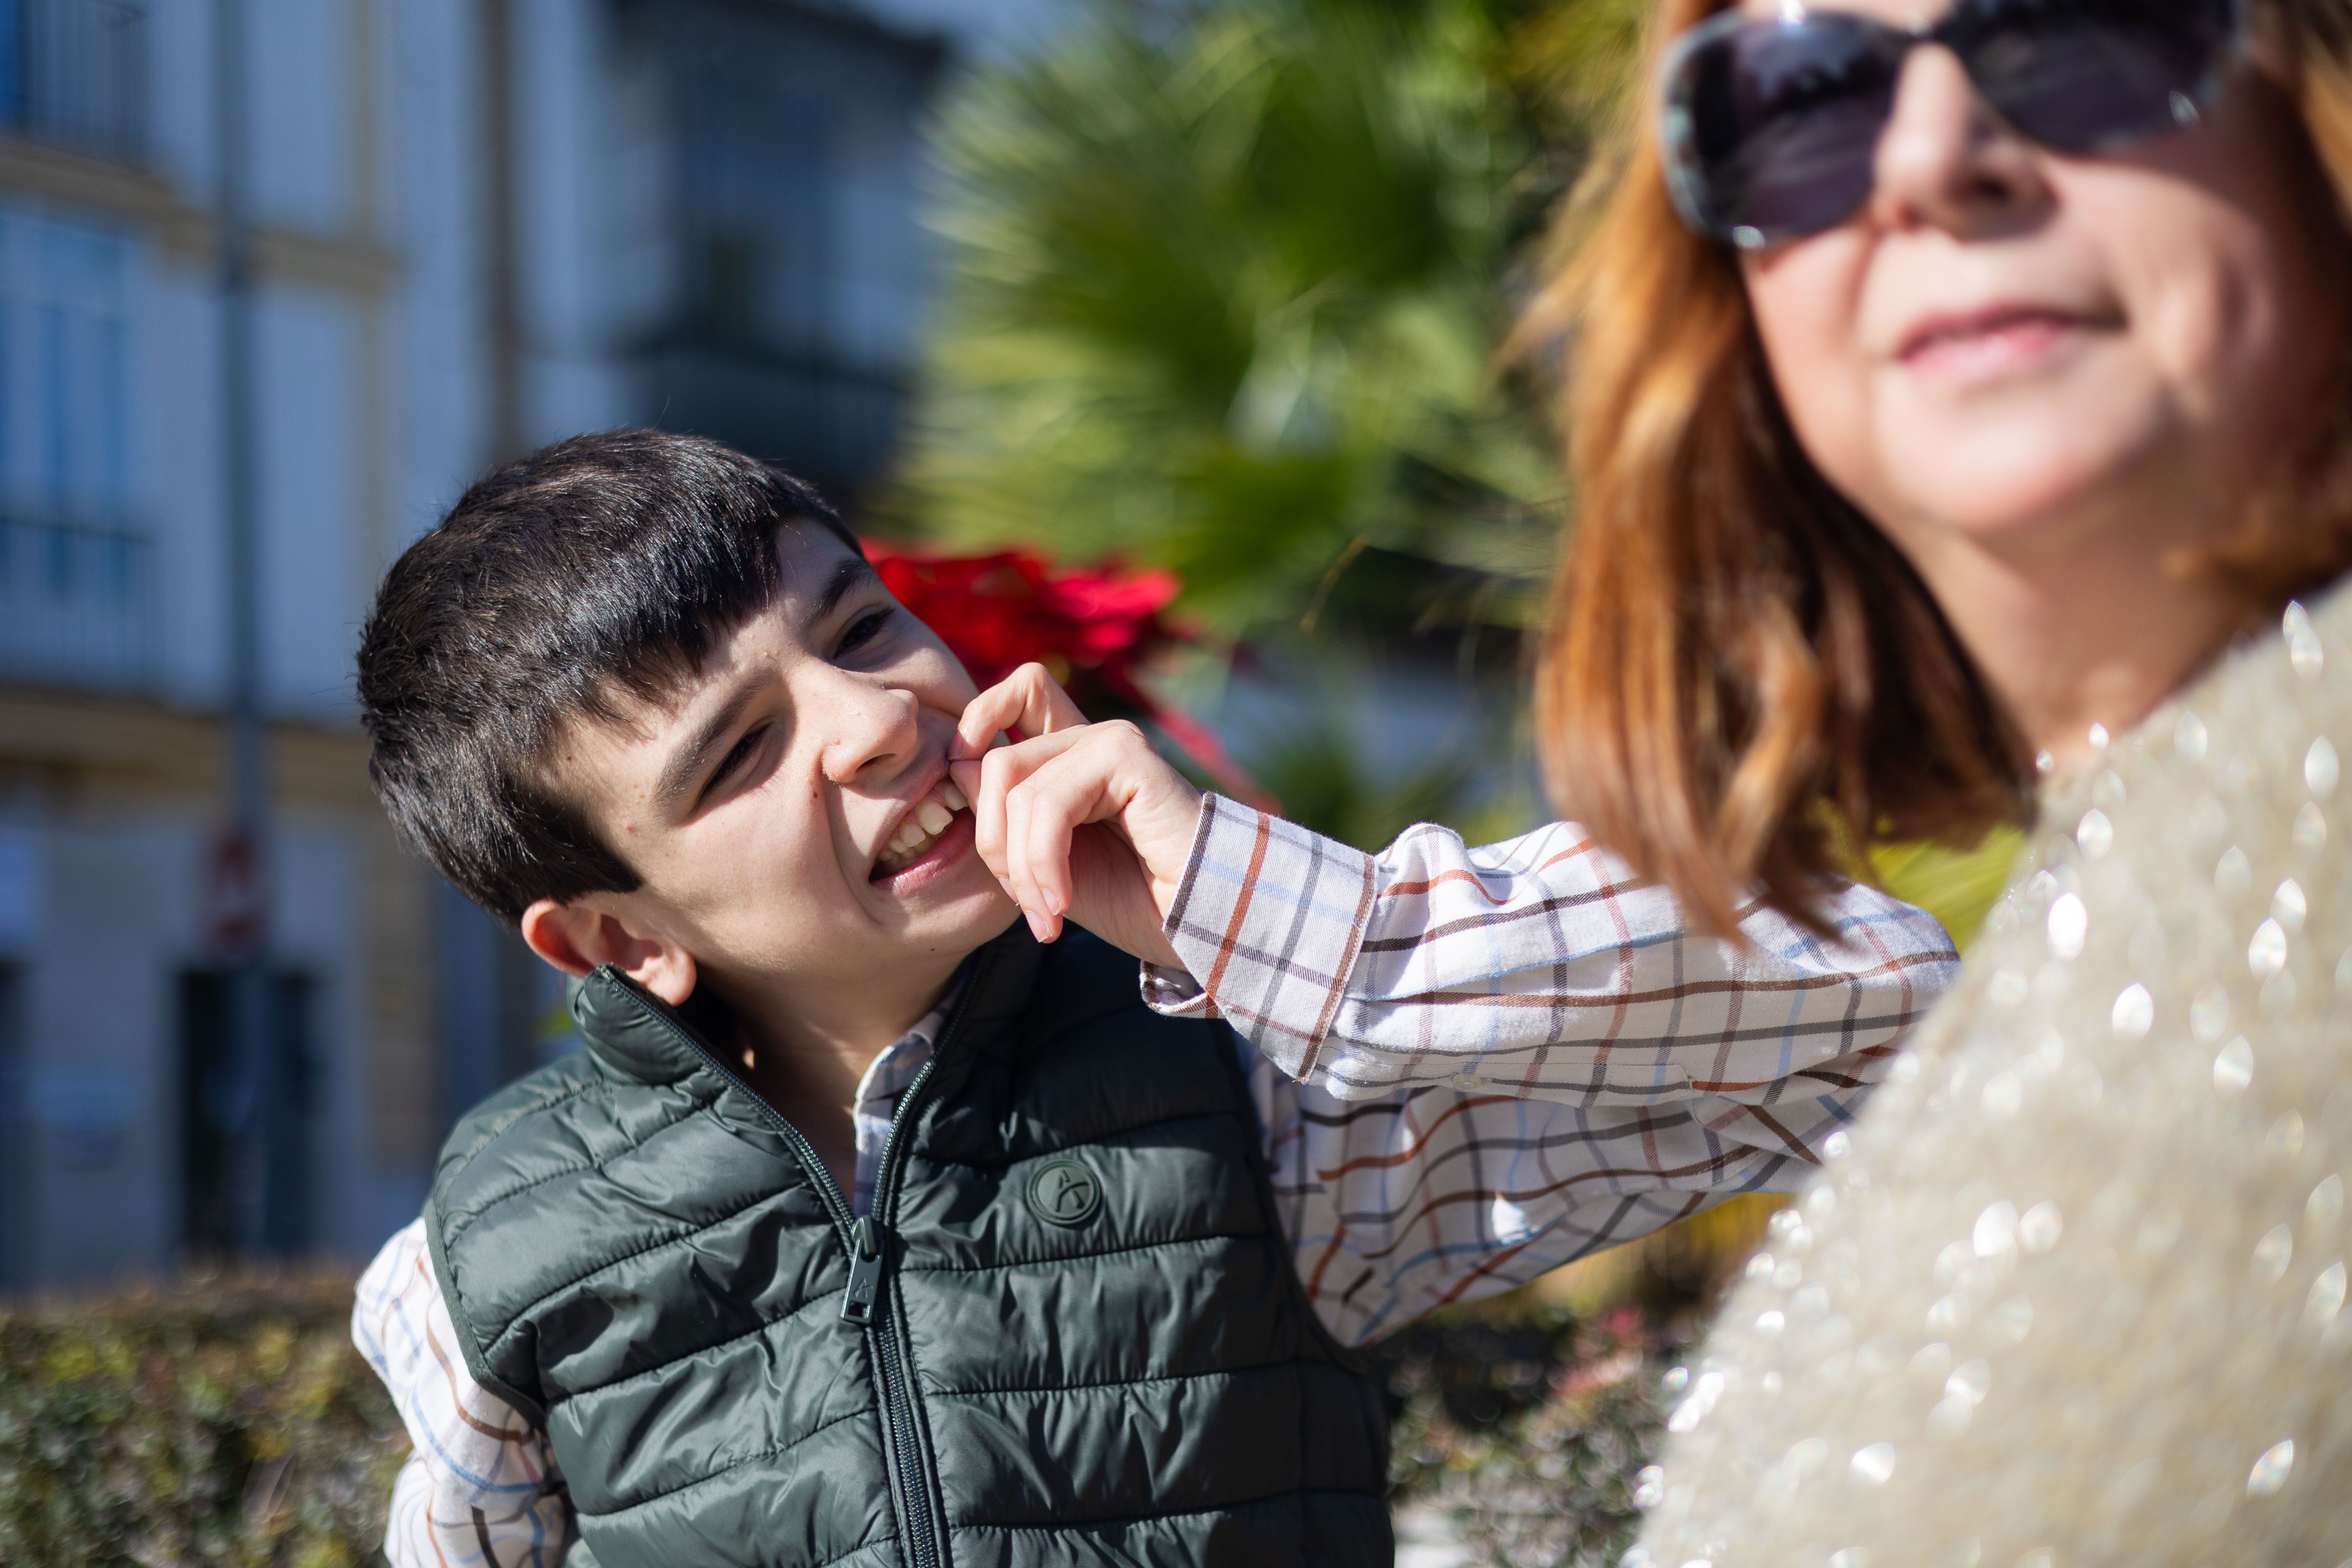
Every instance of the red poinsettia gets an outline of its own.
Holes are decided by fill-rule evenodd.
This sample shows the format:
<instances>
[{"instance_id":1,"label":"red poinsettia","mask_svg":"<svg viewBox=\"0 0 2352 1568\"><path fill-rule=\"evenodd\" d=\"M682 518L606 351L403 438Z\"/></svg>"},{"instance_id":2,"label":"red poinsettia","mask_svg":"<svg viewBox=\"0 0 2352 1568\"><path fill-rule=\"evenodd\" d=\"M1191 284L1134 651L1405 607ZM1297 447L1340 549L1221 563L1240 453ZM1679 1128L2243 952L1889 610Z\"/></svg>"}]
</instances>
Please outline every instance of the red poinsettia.
<instances>
[{"instance_id":1,"label":"red poinsettia","mask_svg":"<svg viewBox=\"0 0 2352 1568\"><path fill-rule=\"evenodd\" d=\"M1152 698L1138 680L1152 661L1191 639L1166 614L1181 584L1165 570L1124 571L1112 566L1059 571L1035 553L1016 550L968 557L908 552L867 541L866 552L893 596L936 632L983 689L1033 660L1045 665L1090 718L1134 717L1150 722L1228 791L1257 803L1266 798L1206 729Z\"/></svg>"}]
</instances>

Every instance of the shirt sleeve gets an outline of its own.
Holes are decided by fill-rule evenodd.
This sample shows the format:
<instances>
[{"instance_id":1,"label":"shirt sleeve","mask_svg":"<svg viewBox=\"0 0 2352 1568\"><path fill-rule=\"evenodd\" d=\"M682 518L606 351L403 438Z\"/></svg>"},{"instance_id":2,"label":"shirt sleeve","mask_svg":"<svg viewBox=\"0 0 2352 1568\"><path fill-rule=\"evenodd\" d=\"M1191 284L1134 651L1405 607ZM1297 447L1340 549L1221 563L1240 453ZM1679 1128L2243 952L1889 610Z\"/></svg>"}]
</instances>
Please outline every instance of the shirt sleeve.
<instances>
[{"instance_id":1,"label":"shirt sleeve","mask_svg":"<svg viewBox=\"0 0 2352 1568\"><path fill-rule=\"evenodd\" d=\"M1290 1076L1343 1100L1373 1100L1424 1084L1558 1101L1597 1112L1707 1101L1707 1113L1743 1121L1756 1140L1807 1157L1891 1057L1894 1044L1958 978L1954 946L1932 918L1869 888L1848 883L1825 900L1826 937L1759 903L1744 911L1738 943L1693 935L1666 889L1643 885L1574 824L1556 823L1508 842L1474 849L1446 829L1419 826L1372 857L1219 796L1206 796L1187 867L1165 928L1190 974L1148 970L1144 994L1160 1011L1217 1014Z\"/></svg>"},{"instance_id":2,"label":"shirt sleeve","mask_svg":"<svg viewBox=\"0 0 2352 1568\"><path fill-rule=\"evenodd\" d=\"M393 1237L358 1283L353 1317L353 1342L389 1390L414 1447L396 1481L387 1525L383 1552L394 1568L559 1568L574 1529L569 1495L542 1434L472 1379L457 1350L457 1338L435 1275L422 1218Z\"/></svg>"}]
</instances>

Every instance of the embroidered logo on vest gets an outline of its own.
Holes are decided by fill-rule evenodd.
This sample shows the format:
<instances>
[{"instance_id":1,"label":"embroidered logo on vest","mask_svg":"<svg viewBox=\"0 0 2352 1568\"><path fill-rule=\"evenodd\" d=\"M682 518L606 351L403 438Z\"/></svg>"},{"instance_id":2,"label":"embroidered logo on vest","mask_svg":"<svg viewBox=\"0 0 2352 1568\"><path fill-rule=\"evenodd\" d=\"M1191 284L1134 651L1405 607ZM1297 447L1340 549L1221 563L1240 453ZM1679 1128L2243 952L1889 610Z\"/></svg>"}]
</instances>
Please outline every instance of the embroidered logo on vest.
<instances>
[{"instance_id":1,"label":"embroidered logo on vest","mask_svg":"<svg viewBox=\"0 0 2352 1568\"><path fill-rule=\"evenodd\" d=\"M1025 1187L1025 1202L1038 1217L1055 1225L1074 1228L1092 1219L1101 1207L1101 1184L1093 1171L1075 1159L1057 1159L1042 1165L1032 1174Z\"/></svg>"}]
</instances>

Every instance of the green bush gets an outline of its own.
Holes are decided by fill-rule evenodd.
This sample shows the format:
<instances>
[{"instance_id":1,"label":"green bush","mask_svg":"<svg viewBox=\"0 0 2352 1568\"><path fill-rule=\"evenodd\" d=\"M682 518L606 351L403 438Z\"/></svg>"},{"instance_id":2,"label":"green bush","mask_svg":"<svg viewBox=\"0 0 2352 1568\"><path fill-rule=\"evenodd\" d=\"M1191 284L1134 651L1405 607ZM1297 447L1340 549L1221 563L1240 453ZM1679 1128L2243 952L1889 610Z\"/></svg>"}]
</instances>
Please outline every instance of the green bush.
<instances>
[{"instance_id":1,"label":"green bush","mask_svg":"<svg viewBox=\"0 0 2352 1568\"><path fill-rule=\"evenodd\" d=\"M277 1280L253 1279L0 1311L0 1562L24 1568L233 1564L242 1568L328 1568L377 1560L386 1503L407 1444L389 1399L349 1341L350 1280L317 1277Z\"/></svg>"}]
</instances>

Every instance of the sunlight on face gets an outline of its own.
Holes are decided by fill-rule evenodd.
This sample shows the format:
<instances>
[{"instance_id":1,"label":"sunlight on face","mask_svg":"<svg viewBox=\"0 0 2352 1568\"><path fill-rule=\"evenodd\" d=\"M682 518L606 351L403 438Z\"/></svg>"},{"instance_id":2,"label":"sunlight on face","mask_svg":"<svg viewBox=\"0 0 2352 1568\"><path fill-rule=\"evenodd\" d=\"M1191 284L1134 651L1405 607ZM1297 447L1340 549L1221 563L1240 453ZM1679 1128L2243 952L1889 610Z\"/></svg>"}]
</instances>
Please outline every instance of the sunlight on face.
<instances>
[{"instance_id":1,"label":"sunlight on face","mask_svg":"<svg viewBox=\"0 0 2352 1568\"><path fill-rule=\"evenodd\" d=\"M2106 156L2052 153L2007 129L1981 104L1956 56L1929 47L1913 51L1877 158L1878 188L1866 208L1839 228L1747 258L1747 285L1776 384L1799 437L1823 472L1926 568L1939 551L1981 549L2022 561L2040 551L2159 550L2210 538L2231 527L2249 488L2276 461L2338 366L2346 334L2346 240L2291 107L2265 76L2248 67L2200 126ZM1941 12L1908 0L1864 0L1841 7L1912 26Z\"/></svg>"},{"instance_id":2,"label":"sunlight on face","mask_svg":"<svg viewBox=\"0 0 2352 1568\"><path fill-rule=\"evenodd\" d=\"M957 961L1007 926L1015 910L972 847L968 812L911 867L877 871L895 831L947 780L946 753L961 712L976 693L968 674L931 631L897 604L866 563L824 530L787 527L778 546L783 583L777 598L727 639L671 705L640 711L628 730L576 722L554 752L556 778L583 801L600 831L645 881L635 892L592 897L685 947L706 980L732 1000L782 994L814 1000L829 993L936 985Z\"/></svg>"}]
</instances>

